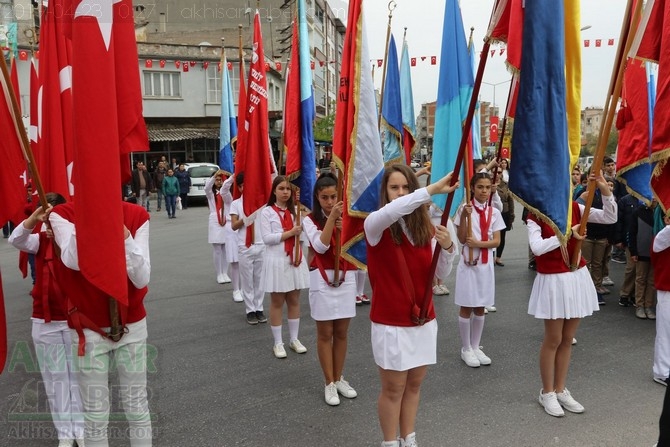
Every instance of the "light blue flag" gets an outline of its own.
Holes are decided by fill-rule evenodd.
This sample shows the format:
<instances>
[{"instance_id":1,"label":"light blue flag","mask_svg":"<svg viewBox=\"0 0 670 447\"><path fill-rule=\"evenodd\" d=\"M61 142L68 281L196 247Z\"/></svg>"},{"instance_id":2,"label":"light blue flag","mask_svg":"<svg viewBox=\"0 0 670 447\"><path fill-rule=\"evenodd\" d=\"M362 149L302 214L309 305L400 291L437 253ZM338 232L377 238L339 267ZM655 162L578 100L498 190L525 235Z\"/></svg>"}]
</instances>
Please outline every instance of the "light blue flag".
<instances>
[{"instance_id":1,"label":"light blue flag","mask_svg":"<svg viewBox=\"0 0 670 447\"><path fill-rule=\"evenodd\" d=\"M389 45L386 69L386 73L383 97L382 113L380 130L385 164L406 163L404 153L404 149L402 144L403 129L402 108L400 82L397 51L395 41L393 35L391 35Z\"/></svg>"},{"instance_id":2,"label":"light blue flag","mask_svg":"<svg viewBox=\"0 0 670 447\"><path fill-rule=\"evenodd\" d=\"M410 61L407 42L404 39L401 57L400 70L400 85L402 109L403 137L403 145L407 164L409 164L416 145L416 130L413 93L412 88Z\"/></svg>"},{"instance_id":3,"label":"light blue flag","mask_svg":"<svg viewBox=\"0 0 670 447\"><path fill-rule=\"evenodd\" d=\"M316 170L315 147L313 135L313 124L315 117L315 105L313 88L307 16L307 9L304 0L298 0L298 8L299 16L298 20L299 34L300 87L301 111L300 119L301 125L301 175L297 181L298 185L305 194L301 196L301 202L311 209L312 205L312 193L316 180Z\"/></svg>"},{"instance_id":4,"label":"light blue flag","mask_svg":"<svg viewBox=\"0 0 670 447\"><path fill-rule=\"evenodd\" d=\"M447 0L445 8L436 110L431 173L431 178L440 179L454 168L462 135L462 125L466 118L474 84L473 70L467 47L467 43L458 0ZM462 169L458 176L461 181L461 187L454 192L454 199L450 212L450 216L454 214L463 199L464 194L463 181L464 177ZM446 194L432 196L434 204L440 209L444 209L446 201Z\"/></svg>"},{"instance_id":5,"label":"light blue flag","mask_svg":"<svg viewBox=\"0 0 670 447\"><path fill-rule=\"evenodd\" d=\"M222 170L230 174L234 172L232 153L232 144L236 142L237 138L237 124L229 72L227 68L227 62L224 53L224 56L221 67L222 78L221 99L220 141L219 166Z\"/></svg>"}]
</instances>

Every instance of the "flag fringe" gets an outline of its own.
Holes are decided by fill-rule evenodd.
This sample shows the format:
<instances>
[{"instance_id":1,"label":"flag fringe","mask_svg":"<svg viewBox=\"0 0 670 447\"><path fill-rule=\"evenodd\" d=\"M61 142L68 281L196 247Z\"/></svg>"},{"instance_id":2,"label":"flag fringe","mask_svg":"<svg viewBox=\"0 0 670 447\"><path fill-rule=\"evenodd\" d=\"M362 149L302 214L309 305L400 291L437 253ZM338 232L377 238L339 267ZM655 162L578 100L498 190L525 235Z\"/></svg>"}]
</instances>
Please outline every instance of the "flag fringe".
<instances>
[{"instance_id":1,"label":"flag fringe","mask_svg":"<svg viewBox=\"0 0 670 447\"><path fill-rule=\"evenodd\" d=\"M341 252L341 257L361 270L367 271L367 265L361 262L361 261L349 254L348 250L355 245L360 242L365 240L364 233L360 233L342 245Z\"/></svg>"},{"instance_id":2,"label":"flag fringe","mask_svg":"<svg viewBox=\"0 0 670 447\"><path fill-rule=\"evenodd\" d=\"M670 146L659 151L652 153L650 157L650 162L658 162L651 176L656 176L660 175L662 169L665 165L667 161L670 157Z\"/></svg>"},{"instance_id":3,"label":"flag fringe","mask_svg":"<svg viewBox=\"0 0 670 447\"><path fill-rule=\"evenodd\" d=\"M566 246L569 239L571 235L571 228L568 224L567 232L565 235L549 217L542 213L537 209L526 202L510 190L510 192L515 201L519 202L522 206L526 208L536 216L543 222L550 226L554 231L559 241L562 246Z\"/></svg>"}]
</instances>

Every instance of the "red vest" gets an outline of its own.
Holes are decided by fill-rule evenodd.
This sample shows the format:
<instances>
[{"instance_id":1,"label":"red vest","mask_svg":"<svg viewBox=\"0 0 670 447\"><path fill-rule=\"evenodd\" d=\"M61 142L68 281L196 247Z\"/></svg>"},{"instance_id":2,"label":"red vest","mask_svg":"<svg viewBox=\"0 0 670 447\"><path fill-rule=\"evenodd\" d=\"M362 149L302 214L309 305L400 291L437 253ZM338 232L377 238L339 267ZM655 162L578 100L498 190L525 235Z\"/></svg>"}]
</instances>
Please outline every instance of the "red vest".
<instances>
[{"instance_id":1,"label":"red vest","mask_svg":"<svg viewBox=\"0 0 670 447\"><path fill-rule=\"evenodd\" d=\"M370 314L370 318L373 322L386 325L408 327L415 326L411 319L411 314L414 302L417 306L422 307L426 290L432 283L429 273L433 251L430 243L420 247L415 247L409 242L403 233L401 245L394 244L389 228L383 232L381 240L376 246L367 245L368 274L372 288L373 297ZM411 285L407 283L398 263L405 263L409 271ZM426 314L427 320L435 319L435 311L432 300ZM412 260L408 264L405 260Z\"/></svg>"},{"instance_id":2,"label":"red vest","mask_svg":"<svg viewBox=\"0 0 670 447\"><path fill-rule=\"evenodd\" d=\"M670 247L660 252L655 252L651 249L651 260L654 270L654 283L656 290L663 291L670 291Z\"/></svg>"},{"instance_id":3,"label":"red vest","mask_svg":"<svg viewBox=\"0 0 670 447\"><path fill-rule=\"evenodd\" d=\"M46 259L48 251L54 270L59 269L58 265L64 267L60 258L53 253L52 240L48 238L45 232L40 231L38 226L36 230L39 237L39 248L35 256L35 284L32 290L33 302L33 308L32 317L43 319L48 322L52 320L57 321L63 321L67 319L66 300L64 295L59 287L55 284L53 276Z\"/></svg>"},{"instance_id":4,"label":"red vest","mask_svg":"<svg viewBox=\"0 0 670 447\"><path fill-rule=\"evenodd\" d=\"M560 247L544 254L535 257L537 272L546 274L570 272L570 268L565 262L562 255ZM537 223L541 228L541 234L544 239L555 236L554 230L547 224L537 218L534 214L530 213L528 219ZM577 202L572 202L572 220L571 227L580 223L581 217L581 211ZM577 243L577 239L571 237L568 242L567 246L568 256L568 262L571 262L575 249ZM580 257L579 269L587 264L584 258Z\"/></svg>"},{"instance_id":5,"label":"red vest","mask_svg":"<svg viewBox=\"0 0 670 447\"><path fill-rule=\"evenodd\" d=\"M332 241L328 249L325 253L321 254L313 250L314 254L314 258L310 264L310 268L319 268L316 259L318 256L320 264L324 270L334 270L335 252L335 245ZM355 270L354 266L340 257L339 270L342 271L346 271ZM314 218L312 214L310 214L306 217L311 220L320 231L323 231L323 226Z\"/></svg>"},{"instance_id":6,"label":"red vest","mask_svg":"<svg viewBox=\"0 0 670 447\"><path fill-rule=\"evenodd\" d=\"M62 268L56 272L66 296L78 310L101 328L108 327L112 325L110 321L108 296L94 286L78 271L68 268L61 263ZM147 315L142 302L148 290L147 287L138 290L127 278L129 303L127 320L121 323L126 324L133 323L141 320ZM144 207L124 202L123 207L125 224L133 237L136 232L148 219L148 215ZM74 208L72 203L56 206L54 212L70 222L75 223ZM105 262L104 253L100 253L100 261ZM68 318L70 327L74 327L70 318Z\"/></svg>"}]
</instances>

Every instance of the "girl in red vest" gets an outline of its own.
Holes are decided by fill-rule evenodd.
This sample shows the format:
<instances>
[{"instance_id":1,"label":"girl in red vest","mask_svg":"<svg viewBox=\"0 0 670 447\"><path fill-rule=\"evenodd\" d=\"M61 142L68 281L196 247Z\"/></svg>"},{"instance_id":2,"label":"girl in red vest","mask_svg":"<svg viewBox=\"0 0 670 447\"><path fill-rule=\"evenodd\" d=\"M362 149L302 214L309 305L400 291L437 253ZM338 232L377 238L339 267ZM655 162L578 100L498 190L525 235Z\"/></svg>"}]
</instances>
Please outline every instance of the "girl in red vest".
<instances>
[{"instance_id":1,"label":"girl in red vest","mask_svg":"<svg viewBox=\"0 0 670 447\"><path fill-rule=\"evenodd\" d=\"M485 321L485 307L495 306L495 275L494 271L495 259L493 250L500 244L500 231L506 227L500 211L489 203L493 186L491 176L486 172L477 172L471 179L472 200L460 207L454 218L459 240L462 245L461 255L456 274L455 304L460 306L458 325L462 344L461 357L467 366L474 367L491 364L491 359L479 348ZM464 223L467 216L472 220L469 226Z\"/></svg>"},{"instance_id":2,"label":"girl in red vest","mask_svg":"<svg viewBox=\"0 0 670 447\"><path fill-rule=\"evenodd\" d=\"M13 230L8 242L18 249L35 255L35 263L37 270L36 282L31 293L33 298L32 325L32 335L38 362L60 446L72 446L76 438L78 445L83 445L84 432L83 407L76 376L76 369L72 355L72 340L67 321L67 300L52 274L55 265L62 261L54 254L53 234L42 225L41 218L44 214L43 208L39 207L31 215ZM47 193L45 198L51 207L67 202L59 193Z\"/></svg>"},{"instance_id":3,"label":"girl in red vest","mask_svg":"<svg viewBox=\"0 0 670 447\"><path fill-rule=\"evenodd\" d=\"M309 276L307 263L303 257L299 239L303 227L295 222L295 207L290 182L283 176L277 176L272 183L272 190L267 206L262 210L260 221L262 238L266 248L262 274L262 281L265 291L271 293L270 323L274 341L273 351L276 358L286 358L286 354L282 338L282 311L286 302L290 339L289 347L297 353L305 353L306 349L298 339L300 316L299 290L309 287ZM296 243L299 247L296 253Z\"/></svg>"},{"instance_id":4,"label":"girl in red vest","mask_svg":"<svg viewBox=\"0 0 670 447\"><path fill-rule=\"evenodd\" d=\"M325 379L325 400L328 405L336 405L340 403L338 393L347 398L355 398L357 393L342 376L347 348L348 329L351 318L356 315L356 271L354 266L340 258L338 268L337 286L334 286L335 236L335 229L341 230L343 202L337 200L337 179L331 174L323 174L316 182L314 189L313 211L302 223L314 255L310 267L310 290L309 295L311 315L316 322L317 332L317 349L320 363Z\"/></svg>"},{"instance_id":5,"label":"girl in red vest","mask_svg":"<svg viewBox=\"0 0 670 447\"><path fill-rule=\"evenodd\" d=\"M436 363L437 325L432 301L425 303L426 291L431 298L432 278L430 274L434 242L440 243L441 248L436 274L444 280L449 274L455 252L452 240L447 229L441 225L436 227L431 224L428 209L432 195L448 193L456 189L458 184L450 186L451 174L424 188L419 188L419 183L412 169L404 165L393 165L386 168L382 180L380 201L382 208L372 213L365 219L364 226L367 248L368 272L373 293L370 315L372 348L375 361L379 368L381 388L378 404L379 419L384 438L383 447L416 446L415 421L419 403L421 384L427 372L427 365ZM414 318L425 304L425 325ZM400 443L397 438L398 428L401 436Z\"/></svg>"},{"instance_id":6,"label":"girl in red vest","mask_svg":"<svg viewBox=\"0 0 670 447\"><path fill-rule=\"evenodd\" d=\"M574 413L583 413L584 407L575 400L565 386L570 360L573 337L582 318L590 315L599 309L597 293L583 256L577 269L571 269L570 265L578 240L584 239L577 232L584 208L582 204L572 202L572 234L566 246L562 245L552 228L531 212L527 221L529 244L535 258L537 273L530 296L528 313L544 321L544 338L540 352L540 370L543 386L540 392L539 402L548 414L557 417L564 416L563 408ZM617 221L617 206L613 195L602 175L597 178L592 174L589 181L596 181L603 198L603 209L591 208L587 222L594 223L611 224Z\"/></svg>"}]
</instances>

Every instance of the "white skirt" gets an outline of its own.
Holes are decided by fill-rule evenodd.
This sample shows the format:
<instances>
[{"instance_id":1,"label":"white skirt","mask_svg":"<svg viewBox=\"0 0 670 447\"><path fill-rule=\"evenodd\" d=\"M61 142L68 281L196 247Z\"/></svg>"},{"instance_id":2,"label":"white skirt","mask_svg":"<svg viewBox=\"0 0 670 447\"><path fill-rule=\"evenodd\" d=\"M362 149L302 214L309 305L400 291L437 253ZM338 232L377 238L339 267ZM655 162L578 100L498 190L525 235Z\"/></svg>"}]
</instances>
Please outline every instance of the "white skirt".
<instances>
[{"instance_id":1,"label":"white skirt","mask_svg":"<svg viewBox=\"0 0 670 447\"><path fill-rule=\"evenodd\" d=\"M226 231L225 226L230 226L230 222L227 221L224 226L219 225L217 214L210 212L208 219L208 243L213 244L226 244Z\"/></svg>"},{"instance_id":2,"label":"white skirt","mask_svg":"<svg viewBox=\"0 0 670 447\"><path fill-rule=\"evenodd\" d=\"M403 371L422 366L436 363L437 323L435 319L422 326L400 327L371 322L371 340L374 359L376 364L383 369L388 370Z\"/></svg>"},{"instance_id":3,"label":"white skirt","mask_svg":"<svg viewBox=\"0 0 670 447\"><path fill-rule=\"evenodd\" d=\"M225 228L225 243L226 259L228 263L239 262L239 253L237 235L236 231L232 229L231 223L227 222Z\"/></svg>"},{"instance_id":4,"label":"white skirt","mask_svg":"<svg viewBox=\"0 0 670 447\"><path fill-rule=\"evenodd\" d=\"M291 263L289 257L285 255L280 257L271 255L268 256L266 251L266 256L263 261L262 280L263 290L266 292L277 292L282 293L294 290L309 288L309 272L307 264L307 260L303 257L302 261L298 267L294 267Z\"/></svg>"},{"instance_id":5,"label":"white skirt","mask_svg":"<svg viewBox=\"0 0 670 447\"><path fill-rule=\"evenodd\" d=\"M594 311L599 311L597 294L589 272L585 266L575 271L552 274L537 273L531 293L528 309L528 313L539 319L564 319L581 318L592 315Z\"/></svg>"},{"instance_id":6,"label":"white skirt","mask_svg":"<svg viewBox=\"0 0 670 447\"><path fill-rule=\"evenodd\" d=\"M454 300L456 305L466 307L478 307L493 306L495 302L495 286L494 257L491 253L486 264L479 262L473 266L468 265L464 263L464 257L461 256L457 267L455 288L454 293Z\"/></svg>"},{"instance_id":7,"label":"white skirt","mask_svg":"<svg viewBox=\"0 0 670 447\"><path fill-rule=\"evenodd\" d=\"M310 283L309 300L311 313L311 317L317 321L329 321L338 319L351 318L355 317L356 313L355 299L357 290L356 285L356 271L348 271L345 276L344 281L339 287L331 287L324 280L319 270L309 271ZM328 278L333 278L333 270L324 270Z\"/></svg>"}]
</instances>

